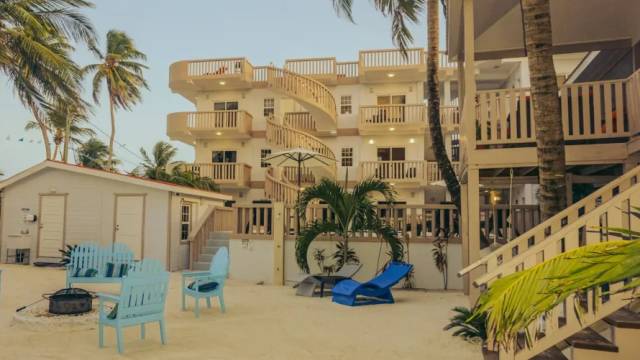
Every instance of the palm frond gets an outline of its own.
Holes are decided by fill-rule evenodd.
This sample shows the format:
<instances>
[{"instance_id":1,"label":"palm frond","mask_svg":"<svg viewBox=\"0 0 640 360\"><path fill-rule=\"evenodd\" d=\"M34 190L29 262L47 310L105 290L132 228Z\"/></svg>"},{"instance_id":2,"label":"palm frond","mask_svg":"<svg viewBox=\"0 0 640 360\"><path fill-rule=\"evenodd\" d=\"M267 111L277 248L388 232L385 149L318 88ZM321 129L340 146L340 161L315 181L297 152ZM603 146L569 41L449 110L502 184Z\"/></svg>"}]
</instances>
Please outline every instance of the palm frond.
<instances>
[{"instance_id":1,"label":"palm frond","mask_svg":"<svg viewBox=\"0 0 640 360\"><path fill-rule=\"evenodd\" d=\"M335 223L315 221L301 231L296 240L295 247L297 264L301 269L307 273L310 271L307 259L309 247L312 241L316 239L320 235L324 233L339 232L339 229Z\"/></svg>"}]
</instances>

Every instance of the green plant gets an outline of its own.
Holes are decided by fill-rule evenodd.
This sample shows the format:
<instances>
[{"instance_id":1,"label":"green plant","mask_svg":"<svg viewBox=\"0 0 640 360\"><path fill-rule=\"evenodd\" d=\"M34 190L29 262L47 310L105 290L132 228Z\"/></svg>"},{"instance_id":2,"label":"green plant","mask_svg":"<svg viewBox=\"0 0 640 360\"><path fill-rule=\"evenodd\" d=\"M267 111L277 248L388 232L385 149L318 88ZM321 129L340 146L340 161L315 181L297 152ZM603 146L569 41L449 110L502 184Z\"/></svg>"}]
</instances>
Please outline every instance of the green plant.
<instances>
[{"instance_id":1,"label":"green plant","mask_svg":"<svg viewBox=\"0 0 640 360\"><path fill-rule=\"evenodd\" d=\"M375 179L368 179L356 184L350 193L338 183L325 178L320 183L305 189L301 194L296 207L300 218L306 221L306 209L312 202L321 201L325 202L333 215L331 219L321 220L316 220L304 226L296 240L296 260L300 268L305 272L309 272L307 257L309 246L317 237L324 233L335 233L342 245L343 259L349 259L348 246L349 240L357 233L369 231L376 233L389 244L391 251L391 259L401 261L403 257L403 246L394 229L382 222L377 213L371 196L378 193L388 201L393 201L395 193L389 184L383 181Z\"/></svg>"},{"instance_id":2,"label":"green plant","mask_svg":"<svg viewBox=\"0 0 640 360\"><path fill-rule=\"evenodd\" d=\"M447 254L449 241L452 236L447 229L440 229L437 231L437 235L433 243L432 256L436 267L441 274L443 278L443 287L446 291L448 287L448 256Z\"/></svg>"},{"instance_id":3,"label":"green plant","mask_svg":"<svg viewBox=\"0 0 640 360\"><path fill-rule=\"evenodd\" d=\"M458 336L468 340L480 339L483 341L487 341L486 320L486 314L482 313L478 315L474 315L474 310L464 307L455 307L451 310L456 314L450 318L450 322L444 327L444 331L453 330L452 336Z\"/></svg>"},{"instance_id":4,"label":"green plant","mask_svg":"<svg viewBox=\"0 0 640 360\"><path fill-rule=\"evenodd\" d=\"M339 241L336 245L336 250L331 257L336 261L335 266L336 270L340 270L344 264L359 264L360 262L359 258L353 248L349 248L345 249L345 244Z\"/></svg>"},{"instance_id":5,"label":"green plant","mask_svg":"<svg viewBox=\"0 0 640 360\"><path fill-rule=\"evenodd\" d=\"M59 262L64 265L66 265L70 263L71 257L71 253L76 249L78 245L67 245L62 249L57 250L61 253L61 258Z\"/></svg>"},{"instance_id":6,"label":"green plant","mask_svg":"<svg viewBox=\"0 0 640 360\"><path fill-rule=\"evenodd\" d=\"M325 253L324 255L325 249L316 249L318 248L314 249L314 253L313 257L319 269L324 269L324 265L326 258Z\"/></svg>"}]
</instances>

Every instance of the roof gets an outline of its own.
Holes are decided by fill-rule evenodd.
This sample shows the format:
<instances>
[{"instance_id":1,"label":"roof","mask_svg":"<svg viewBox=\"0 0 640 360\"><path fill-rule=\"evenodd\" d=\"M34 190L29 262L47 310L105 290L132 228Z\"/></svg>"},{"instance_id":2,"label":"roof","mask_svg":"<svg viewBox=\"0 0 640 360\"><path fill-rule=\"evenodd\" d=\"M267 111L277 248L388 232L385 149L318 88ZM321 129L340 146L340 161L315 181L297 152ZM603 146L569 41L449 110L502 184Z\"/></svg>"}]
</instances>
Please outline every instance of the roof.
<instances>
[{"instance_id":1,"label":"roof","mask_svg":"<svg viewBox=\"0 0 640 360\"><path fill-rule=\"evenodd\" d=\"M184 194L211 199L223 201L228 200L232 200L232 196L216 192L202 190L162 181L148 179L131 175L127 175L103 170L86 167L81 165L69 164L56 161L46 160L0 182L0 190L1 190L21 180L46 169L53 169L97 177L110 180L117 181L154 189Z\"/></svg>"}]
</instances>

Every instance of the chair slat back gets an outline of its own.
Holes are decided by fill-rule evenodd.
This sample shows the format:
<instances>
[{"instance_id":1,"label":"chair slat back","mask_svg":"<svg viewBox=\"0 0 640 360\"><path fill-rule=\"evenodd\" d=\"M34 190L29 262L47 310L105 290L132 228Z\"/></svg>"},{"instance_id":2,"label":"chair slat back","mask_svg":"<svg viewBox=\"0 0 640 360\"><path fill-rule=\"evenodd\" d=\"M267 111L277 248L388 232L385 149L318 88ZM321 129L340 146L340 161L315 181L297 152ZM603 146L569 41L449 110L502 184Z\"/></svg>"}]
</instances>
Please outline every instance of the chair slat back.
<instances>
[{"instance_id":1,"label":"chair slat back","mask_svg":"<svg viewBox=\"0 0 640 360\"><path fill-rule=\"evenodd\" d=\"M227 247L221 247L216 253L213 258L209 270L212 275L221 276L225 278L228 276L229 268L229 255Z\"/></svg>"},{"instance_id":2,"label":"chair slat back","mask_svg":"<svg viewBox=\"0 0 640 360\"><path fill-rule=\"evenodd\" d=\"M70 261L67 268L72 271L76 269L86 270L95 268L100 276L105 275L108 263L113 263L116 268L123 264L127 264L131 265L134 261L133 253L126 244L116 243L104 247L94 243L83 243L76 246L72 251L70 255Z\"/></svg>"},{"instance_id":3,"label":"chair slat back","mask_svg":"<svg viewBox=\"0 0 640 360\"><path fill-rule=\"evenodd\" d=\"M391 287L397 283L402 279L407 276L412 269L413 265L405 263L397 262L392 262L383 272L371 280L366 283L377 286L381 288L387 288Z\"/></svg>"},{"instance_id":4,"label":"chair slat back","mask_svg":"<svg viewBox=\"0 0 640 360\"><path fill-rule=\"evenodd\" d=\"M162 266L157 260L151 259L146 259L141 261L141 265L136 264L131 271L123 280L117 314L118 319L146 316L163 313L168 289L169 277L169 273L163 270L158 271Z\"/></svg>"}]
</instances>

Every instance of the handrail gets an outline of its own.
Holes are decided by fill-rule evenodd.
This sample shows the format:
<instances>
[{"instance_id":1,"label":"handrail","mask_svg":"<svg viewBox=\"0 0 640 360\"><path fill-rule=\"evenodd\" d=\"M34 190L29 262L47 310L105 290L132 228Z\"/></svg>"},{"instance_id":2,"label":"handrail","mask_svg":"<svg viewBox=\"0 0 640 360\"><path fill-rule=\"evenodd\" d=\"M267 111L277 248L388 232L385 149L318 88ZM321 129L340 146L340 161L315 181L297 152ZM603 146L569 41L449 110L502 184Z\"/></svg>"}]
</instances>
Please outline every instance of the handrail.
<instances>
[{"instance_id":1,"label":"handrail","mask_svg":"<svg viewBox=\"0 0 640 360\"><path fill-rule=\"evenodd\" d=\"M569 224L573 223L580 218L590 217L590 213L606 202L618 196L622 192L636 185L640 174L640 165L602 187L590 195L575 203L559 213L541 223L505 245L467 266L458 272L459 277L481 266L486 266L486 273L475 280L476 285L484 284L500 275L502 270L511 259L520 259L523 255L532 252L529 248L537 244L549 242L553 235Z\"/></svg>"},{"instance_id":2,"label":"handrail","mask_svg":"<svg viewBox=\"0 0 640 360\"><path fill-rule=\"evenodd\" d=\"M284 115L283 122L284 126L303 131L316 131L316 124L313 118L309 112L286 112Z\"/></svg>"},{"instance_id":3,"label":"handrail","mask_svg":"<svg viewBox=\"0 0 640 360\"><path fill-rule=\"evenodd\" d=\"M336 105L332 92L322 83L311 78L283 69L267 66L267 77L266 81L268 86L282 91L286 93L290 96L306 102L314 104L314 106L320 109L330 117L331 121L335 124L337 116Z\"/></svg>"},{"instance_id":4,"label":"handrail","mask_svg":"<svg viewBox=\"0 0 640 360\"><path fill-rule=\"evenodd\" d=\"M317 152L335 162L336 157L332 150L319 139L319 138L296 129L286 127L275 122L273 117L267 120L266 133L266 138L267 142L275 146L283 147L289 149L299 147Z\"/></svg>"},{"instance_id":5,"label":"handrail","mask_svg":"<svg viewBox=\"0 0 640 360\"><path fill-rule=\"evenodd\" d=\"M326 57L324 58L314 58L292 59L285 60L284 69L302 75L312 76L317 75L336 75L336 57Z\"/></svg>"},{"instance_id":6,"label":"handrail","mask_svg":"<svg viewBox=\"0 0 640 360\"><path fill-rule=\"evenodd\" d=\"M192 131L195 130L237 130L247 132L251 131L252 121L252 116L247 112L243 110L217 110L214 111L180 112L168 114L168 121L170 125L175 125L179 128L185 128Z\"/></svg>"},{"instance_id":7,"label":"handrail","mask_svg":"<svg viewBox=\"0 0 640 360\"><path fill-rule=\"evenodd\" d=\"M372 105L360 106L360 126L398 125L405 124L417 124L424 125L426 118L426 108L424 104L400 104L398 105Z\"/></svg>"},{"instance_id":8,"label":"handrail","mask_svg":"<svg viewBox=\"0 0 640 360\"><path fill-rule=\"evenodd\" d=\"M397 49L365 50L359 52L359 66L364 69L371 68L383 68L409 66L421 66L425 64L425 56L424 49L420 48L416 48L412 49L407 49L406 54Z\"/></svg>"},{"instance_id":9,"label":"handrail","mask_svg":"<svg viewBox=\"0 0 640 360\"><path fill-rule=\"evenodd\" d=\"M196 224L193 227L186 240L190 243L190 267L193 268L193 263L197 261L205 244L210 232L213 228L213 224L215 220L214 214L217 206L208 206L203 214Z\"/></svg>"},{"instance_id":10,"label":"handrail","mask_svg":"<svg viewBox=\"0 0 640 360\"><path fill-rule=\"evenodd\" d=\"M181 167L189 170L197 174L202 177L207 177L211 179L216 183L221 184L233 184L244 187L249 187L251 179L251 166L244 163L186 163L180 165Z\"/></svg>"},{"instance_id":11,"label":"handrail","mask_svg":"<svg viewBox=\"0 0 640 360\"><path fill-rule=\"evenodd\" d=\"M283 202L290 205L295 204L297 200L298 188L294 185L287 182L278 180L274 174L275 169L273 167L269 167L265 173L265 195L267 198L277 202Z\"/></svg>"}]
</instances>

